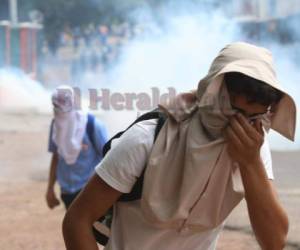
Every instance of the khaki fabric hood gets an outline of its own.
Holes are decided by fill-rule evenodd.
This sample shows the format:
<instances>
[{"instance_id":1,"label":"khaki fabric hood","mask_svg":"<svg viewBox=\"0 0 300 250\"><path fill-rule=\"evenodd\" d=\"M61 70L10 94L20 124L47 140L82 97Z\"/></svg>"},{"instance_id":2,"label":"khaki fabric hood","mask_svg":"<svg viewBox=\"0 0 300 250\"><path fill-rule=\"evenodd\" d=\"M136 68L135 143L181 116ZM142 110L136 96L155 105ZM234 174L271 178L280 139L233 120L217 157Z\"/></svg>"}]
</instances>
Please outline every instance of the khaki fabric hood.
<instances>
[{"instance_id":1,"label":"khaki fabric hood","mask_svg":"<svg viewBox=\"0 0 300 250\"><path fill-rule=\"evenodd\" d=\"M293 98L279 85L274 68L272 55L270 51L264 48L241 42L237 42L229 45L222 49L219 54L212 63L211 67L207 76L200 81L197 93L200 98L204 94L207 87L217 76L230 72L238 72L264 82L277 89L283 93L284 95L280 102L276 106L271 121L271 128L290 140L294 141L296 124L296 106Z\"/></svg>"}]
</instances>

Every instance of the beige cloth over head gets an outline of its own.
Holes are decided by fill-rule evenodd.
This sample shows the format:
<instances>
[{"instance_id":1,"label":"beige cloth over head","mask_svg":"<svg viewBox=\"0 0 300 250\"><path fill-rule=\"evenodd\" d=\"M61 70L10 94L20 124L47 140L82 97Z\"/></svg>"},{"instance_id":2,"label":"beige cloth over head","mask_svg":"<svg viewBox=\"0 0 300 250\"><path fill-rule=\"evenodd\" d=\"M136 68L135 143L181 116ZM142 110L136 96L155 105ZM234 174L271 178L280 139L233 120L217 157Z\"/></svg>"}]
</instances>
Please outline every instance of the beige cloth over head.
<instances>
[{"instance_id":1,"label":"beige cloth over head","mask_svg":"<svg viewBox=\"0 0 300 250\"><path fill-rule=\"evenodd\" d=\"M144 217L153 225L160 228L173 228L179 230L185 227L195 231L201 231L214 228L222 223L232 210L244 196L243 187L238 166L232 162L226 150L226 144L224 140L222 131L227 125L229 116L233 114L226 87L223 83L223 75L227 72L239 72L262 81L283 92L284 96L276 109L269 126L293 141L295 132L296 108L293 99L282 90L277 81L273 66L271 53L266 49L245 43L233 43L222 49L213 62L207 76L200 81L197 91L180 95L166 104L160 106L169 116L154 144L146 169L141 204Z\"/></svg>"},{"instance_id":2,"label":"beige cloth over head","mask_svg":"<svg viewBox=\"0 0 300 250\"><path fill-rule=\"evenodd\" d=\"M86 130L87 118L87 114L79 110L75 110L74 96L74 92L72 88L68 86L64 85L57 87L55 91L52 96L52 102L54 106L54 116L53 131L52 138L56 145L58 149L58 153L65 161L69 165L74 164L77 160L81 150L82 146L82 141Z\"/></svg>"}]
</instances>

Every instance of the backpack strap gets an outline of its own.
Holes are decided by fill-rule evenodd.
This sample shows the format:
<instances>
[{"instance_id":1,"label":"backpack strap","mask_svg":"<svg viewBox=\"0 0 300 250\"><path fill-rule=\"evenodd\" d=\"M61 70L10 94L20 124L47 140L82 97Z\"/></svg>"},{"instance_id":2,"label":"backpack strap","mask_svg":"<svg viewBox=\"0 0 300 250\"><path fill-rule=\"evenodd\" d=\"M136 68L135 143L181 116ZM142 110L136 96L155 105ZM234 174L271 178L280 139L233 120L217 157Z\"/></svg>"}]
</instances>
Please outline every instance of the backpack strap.
<instances>
[{"instance_id":1,"label":"backpack strap","mask_svg":"<svg viewBox=\"0 0 300 250\"><path fill-rule=\"evenodd\" d=\"M86 131L89 139L95 151L100 154L99 150L97 148L94 137L95 123L95 116L89 113L88 114L88 118L86 127Z\"/></svg>"},{"instance_id":2,"label":"backpack strap","mask_svg":"<svg viewBox=\"0 0 300 250\"><path fill-rule=\"evenodd\" d=\"M110 150L112 141L117 138L121 137L123 133L124 133L130 128L137 123L146 120L155 119L159 119L163 117L163 113L157 109L153 110L144 114L139 117L130 125L124 130L119 132L108 141L104 146L102 152L104 157L109 150ZM162 122L160 122L162 127L164 121ZM159 131L159 130L157 131L158 133ZM164 117L165 119L165 114ZM157 130L157 128L155 129Z\"/></svg>"},{"instance_id":3,"label":"backpack strap","mask_svg":"<svg viewBox=\"0 0 300 250\"><path fill-rule=\"evenodd\" d=\"M92 144L94 144L94 122L95 118L92 114L88 113L88 117L87 121L86 130L89 138Z\"/></svg>"},{"instance_id":4,"label":"backpack strap","mask_svg":"<svg viewBox=\"0 0 300 250\"><path fill-rule=\"evenodd\" d=\"M137 179L137 180L132 189L130 193L125 193L120 196L118 200L119 201L132 201L141 199L143 186L145 170L146 170L146 166L145 166L141 174ZM154 114L157 115L158 121L155 130L154 139L154 143L160 131L164 124L167 117L166 116L163 112L156 110L155 111L151 111L156 113ZM149 117L150 115L149 116L147 115L146 117ZM151 112L148 113L149 115Z\"/></svg>"}]
</instances>

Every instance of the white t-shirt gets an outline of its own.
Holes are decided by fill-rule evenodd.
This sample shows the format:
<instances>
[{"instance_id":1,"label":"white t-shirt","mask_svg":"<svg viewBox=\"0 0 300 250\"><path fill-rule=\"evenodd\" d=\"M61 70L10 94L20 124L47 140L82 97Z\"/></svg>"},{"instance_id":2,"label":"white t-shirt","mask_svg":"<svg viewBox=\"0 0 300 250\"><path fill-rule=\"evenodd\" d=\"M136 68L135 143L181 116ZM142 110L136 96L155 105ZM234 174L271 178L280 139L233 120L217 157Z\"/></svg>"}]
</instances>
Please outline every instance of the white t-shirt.
<instances>
[{"instance_id":1,"label":"white t-shirt","mask_svg":"<svg viewBox=\"0 0 300 250\"><path fill-rule=\"evenodd\" d=\"M155 228L145 221L140 208L140 200L129 202L117 202L114 206L113 219L110 239L104 250L172 250L176 249L191 250L211 250L215 249L217 238L223 227L223 225L218 226L217 228L199 233L192 232L187 229L180 232L173 229L159 229ZM126 193L130 192L137 179L141 174L146 164L151 152L157 120L153 119L140 122L136 124L123 134L121 138L114 142L110 151L96 168L96 172L108 185L121 192ZM261 150L261 155L268 177L273 180L272 164L270 150L266 138Z\"/></svg>"}]
</instances>

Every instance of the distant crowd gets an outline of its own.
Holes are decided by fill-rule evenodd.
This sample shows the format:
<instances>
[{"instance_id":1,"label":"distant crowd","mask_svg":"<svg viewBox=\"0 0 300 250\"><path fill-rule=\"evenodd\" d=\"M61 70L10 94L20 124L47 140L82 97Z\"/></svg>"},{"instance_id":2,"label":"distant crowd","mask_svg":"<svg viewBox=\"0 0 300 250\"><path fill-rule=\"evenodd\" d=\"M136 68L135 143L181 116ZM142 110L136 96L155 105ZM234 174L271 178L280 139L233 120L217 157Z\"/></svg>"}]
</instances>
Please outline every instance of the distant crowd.
<instances>
[{"instance_id":1,"label":"distant crowd","mask_svg":"<svg viewBox=\"0 0 300 250\"><path fill-rule=\"evenodd\" d=\"M128 23L123 23L118 25L102 25L96 26L92 24L85 28L81 28L77 27L73 29L68 28L61 34L60 41L60 47L72 47L73 53L71 67L71 73L76 79L76 75L83 71L96 71L100 69L105 70L107 69L118 60L122 47L135 37L142 34L145 28L137 25L132 25Z\"/></svg>"}]
</instances>

